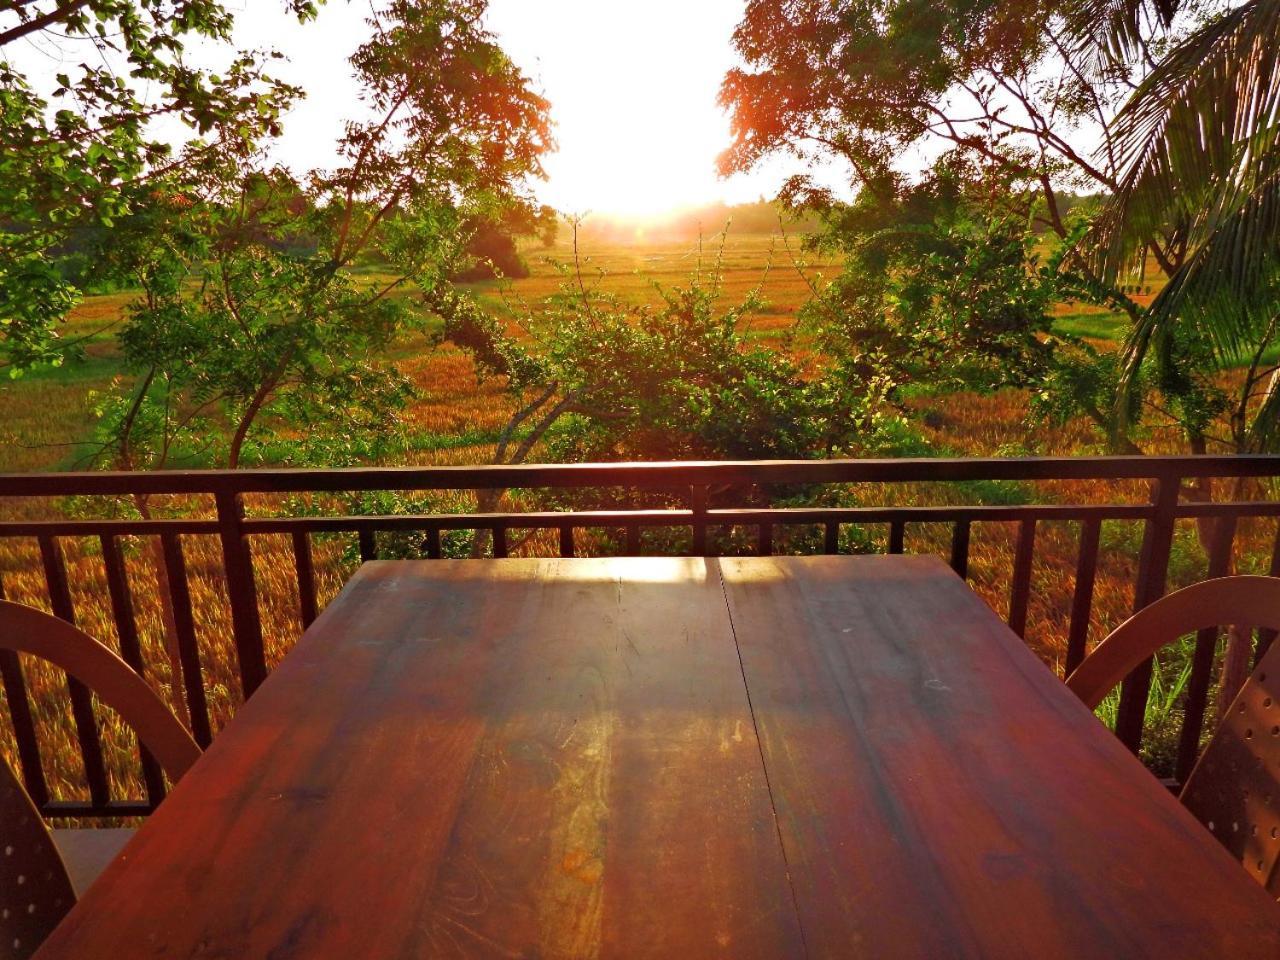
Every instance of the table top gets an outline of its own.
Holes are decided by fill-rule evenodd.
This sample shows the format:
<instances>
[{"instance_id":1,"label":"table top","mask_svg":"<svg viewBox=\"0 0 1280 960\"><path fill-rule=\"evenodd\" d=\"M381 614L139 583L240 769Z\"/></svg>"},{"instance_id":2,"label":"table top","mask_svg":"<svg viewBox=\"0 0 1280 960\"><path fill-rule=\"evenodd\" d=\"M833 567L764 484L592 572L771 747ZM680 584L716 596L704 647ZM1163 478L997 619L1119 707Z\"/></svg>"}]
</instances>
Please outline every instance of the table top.
<instances>
[{"instance_id":1,"label":"table top","mask_svg":"<svg viewBox=\"0 0 1280 960\"><path fill-rule=\"evenodd\" d=\"M928 557L814 557L810 558L391 561L366 563L46 943L38 958L782 957L1280 957L1280 908L946 566Z\"/></svg>"}]
</instances>

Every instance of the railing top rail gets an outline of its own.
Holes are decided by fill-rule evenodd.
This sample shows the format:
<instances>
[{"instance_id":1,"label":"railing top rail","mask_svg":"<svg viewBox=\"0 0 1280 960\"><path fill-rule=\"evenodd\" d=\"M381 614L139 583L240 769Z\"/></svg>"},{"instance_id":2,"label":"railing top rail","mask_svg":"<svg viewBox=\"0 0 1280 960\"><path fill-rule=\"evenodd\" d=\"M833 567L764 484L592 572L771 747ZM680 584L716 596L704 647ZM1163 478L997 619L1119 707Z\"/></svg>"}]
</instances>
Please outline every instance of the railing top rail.
<instances>
[{"instance_id":1,"label":"railing top rail","mask_svg":"<svg viewBox=\"0 0 1280 960\"><path fill-rule=\"evenodd\" d=\"M1015 458L928 458L792 461L706 461L619 463L274 469L129 472L68 472L0 474L0 496L55 496L66 495L242 493L416 489L621 486L676 487L685 485L753 482L800 483L1088 479L1163 479L1177 477L1234 477L1280 475L1280 455L1205 455L1201 456L1134 456Z\"/></svg>"}]
</instances>

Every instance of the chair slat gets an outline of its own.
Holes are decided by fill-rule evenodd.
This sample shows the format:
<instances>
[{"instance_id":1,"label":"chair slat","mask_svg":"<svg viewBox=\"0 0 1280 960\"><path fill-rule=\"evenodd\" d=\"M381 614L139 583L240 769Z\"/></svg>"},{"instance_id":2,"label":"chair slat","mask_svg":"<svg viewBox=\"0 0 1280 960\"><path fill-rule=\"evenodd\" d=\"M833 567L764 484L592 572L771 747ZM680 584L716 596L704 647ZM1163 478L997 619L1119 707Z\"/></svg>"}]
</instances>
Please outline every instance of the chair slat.
<instances>
[{"instance_id":1,"label":"chair slat","mask_svg":"<svg viewBox=\"0 0 1280 960\"><path fill-rule=\"evenodd\" d=\"M1187 807L1270 893L1280 896L1280 762L1280 646L1273 646L1241 689L1189 777L1180 799Z\"/></svg>"}]
</instances>

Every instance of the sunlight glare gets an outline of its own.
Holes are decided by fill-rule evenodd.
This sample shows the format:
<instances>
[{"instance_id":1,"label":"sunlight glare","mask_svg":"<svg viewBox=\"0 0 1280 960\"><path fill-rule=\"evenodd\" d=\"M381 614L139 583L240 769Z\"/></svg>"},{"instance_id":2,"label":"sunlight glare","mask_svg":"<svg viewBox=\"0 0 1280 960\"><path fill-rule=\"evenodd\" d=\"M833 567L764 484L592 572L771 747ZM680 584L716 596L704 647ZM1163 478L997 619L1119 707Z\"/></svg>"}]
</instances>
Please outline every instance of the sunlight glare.
<instances>
[{"instance_id":1,"label":"sunlight glare","mask_svg":"<svg viewBox=\"0 0 1280 960\"><path fill-rule=\"evenodd\" d=\"M717 179L715 157L729 142L729 121L715 102L721 78L734 59L729 40L745 5L739 0L652 0L643 4L590 2L586 0L492 0L489 22L510 54L551 101L559 151L545 162L549 181L538 191L543 200L569 214L597 213L633 217L654 216L684 207L722 200L730 202L754 201L764 191L754 178Z\"/></svg>"}]
</instances>

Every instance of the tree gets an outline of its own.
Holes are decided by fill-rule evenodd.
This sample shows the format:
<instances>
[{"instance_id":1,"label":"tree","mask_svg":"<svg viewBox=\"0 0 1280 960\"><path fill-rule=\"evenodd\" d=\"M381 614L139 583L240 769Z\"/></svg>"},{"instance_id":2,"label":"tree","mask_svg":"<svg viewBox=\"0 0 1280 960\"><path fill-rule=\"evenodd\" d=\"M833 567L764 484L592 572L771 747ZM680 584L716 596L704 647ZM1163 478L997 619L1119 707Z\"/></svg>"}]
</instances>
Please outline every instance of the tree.
<instances>
[{"instance_id":1,"label":"tree","mask_svg":"<svg viewBox=\"0 0 1280 960\"><path fill-rule=\"evenodd\" d=\"M271 459L357 457L394 428L394 413L411 394L407 379L382 356L395 337L421 323L424 315L409 293L439 296L468 240L463 223L532 204L521 191L550 143L545 103L482 26L483 0L395 1L376 8L373 35L352 57L372 118L347 124L336 169L313 171L305 181L280 168L249 165L239 151L191 144L182 176L149 185L151 200L120 230L114 258L136 277L145 294L132 308L119 338L134 379L104 406L102 458L121 468L162 467L185 460L239 467L250 450L259 459L272 444ZM366 277L350 268L372 263L379 271Z\"/></svg>"},{"instance_id":2,"label":"tree","mask_svg":"<svg viewBox=\"0 0 1280 960\"><path fill-rule=\"evenodd\" d=\"M926 6L907 0L820 2L816 0L752 0L733 38L747 68L729 71L720 98L733 112L734 143L721 159L725 171L745 169L773 152L834 156L848 161L855 187L873 191L902 180L898 168L939 149L954 157L953 167L970 170L970 203L988 223L1004 222L1010 204L1028 209L1027 236L1046 230L1055 240L1064 293L1121 311L1137 331L1147 312L1120 271L1103 269L1079 242L1087 224L1088 208L1067 211L1064 193L1115 193L1125 172L1124 142L1113 120L1124 101L1151 71L1163 48L1212 4L1115 4L1101 0L1070 5L955 0ZM1115 391L1121 372L1113 357L1068 351L1046 386L1063 391L1041 407L1088 414L1120 451L1140 452L1134 415L1163 399L1162 409L1182 426L1192 450L1204 450L1215 436L1210 425L1235 402L1214 380L1218 368L1211 345L1198 331L1182 331L1166 340L1159 370L1130 380L1135 390L1119 405L1101 393ZM1133 221L1129 249L1140 249L1168 274L1177 277L1188 257L1187 235L1165 219ZM839 217L840 203L800 175L783 190L789 202L826 210L831 236L860 226ZM1095 152L1077 148L1085 134L1100 141ZM849 235L845 245L857 245L868 238Z\"/></svg>"},{"instance_id":3,"label":"tree","mask_svg":"<svg viewBox=\"0 0 1280 960\"><path fill-rule=\"evenodd\" d=\"M518 238L536 235L544 247L550 247L554 242L558 227L558 215L550 206L535 208L529 205L521 205L504 211L500 218L478 217L471 219L462 226L469 237L465 251L467 262L455 274L454 279L468 282L501 278L520 279L530 276L529 266L518 250Z\"/></svg>"},{"instance_id":4,"label":"tree","mask_svg":"<svg viewBox=\"0 0 1280 960\"><path fill-rule=\"evenodd\" d=\"M1147 312L1134 327L1125 346L1117 409L1131 409L1145 370L1154 366L1162 376L1177 375L1178 363L1169 359L1187 342L1197 343L1212 366L1243 365L1246 371L1237 394L1226 403L1224 447L1243 452L1272 452L1280 448L1280 368L1274 361L1280 312L1280 5L1276 0L1250 0L1210 20L1167 52L1111 123L1121 168L1118 186L1087 240L1100 273L1112 277L1143 255L1144 235L1156 224L1175 236L1186 253ZM1217 701L1221 716L1248 674L1253 641L1247 632L1230 629ZM1132 45L1132 23L1152 15L1146 4L1131 1L1114 5L1116 14L1101 35L1100 49L1114 58ZM1244 480L1237 480L1227 496L1241 498ZM1198 493L1208 500L1213 490L1205 480ZM1202 541L1213 535L1201 521ZM1083 23L1090 9L1086 3L1078 14ZM1100 39L1082 30L1086 42Z\"/></svg>"},{"instance_id":5,"label":"tree","mask_svg":"<svg viewBox=\"0 0 1280 960\"><path fill-rule=\"evenodd\" d=\"M232 15L216 0L17 0L0 5L0 368L15 374L35 363L58 361L68 346L57 342L57 323L78 300L79 292L51 263L50 252L66 241L70 231L87 224L109 225L127 212L140 184L180 172L183 163L199 159L200 151L178 151L157 132L157 120L175 120L202 138L205 151L236 150L248 155L262 138L278 133L281 113L301 92L272 78L263 67L275 55L234 51L220 71L193 68L183 54L192 40L210 40L223 47L230 42ZM37 41L71 51L78 43L94 50L77 65L57 74L52 89L42 90L9 58L19 46ZM286 0L286 6L303 21L315 15L316 0Z\"/></svg>"},{"instance_id":6,"label":"tree","mask_svg":"<svg viewBox=\"0 0 1280 960\"><path fill-rule=\"evenodd\" d=\"M1201 342L1218 365L1244 363L1244 384L1230 410L1225 441L1230 448L1251 452L1275 450L1280 439L1280 371L1269 361L1280 321L1280 52L1280 1L1251 0L1210 21L1168 51L1110 124L1121 168L1116 189L1087 239L1100 273L1113 278L1144 254L1145 238L1155 227L1173 233L1185 253L1164 287L1135 326L1126 345L1120 407L1126 408L1148 360L1163 368L1170 351L1188 338ZM1124 50L1129 34L1120 26L1111 32L1105 48ZM1143 14L1142 4L1128 4L1121 25Z\"/></svg>"},{"instance_id":7,"label":"tree","mask_svg":"<svg viewBox=\"0 0 1280 960\"><path fill-rule=\"evenodd\" d=\"M520 310L512 322L497 318L463 293L452 291L433 306L445 317L445 336L471 353L483 373L503 378L515 409L496 442L493 463L522 464L535 450L564 461L792 458L825 456L871 450L883 410L842 389L842 381L820 366L811 370L790 356L750 338L749 317L763 308L758 287L736 303L724 305L722 248L712 261L701 259L687 283L671 288L655 287L659 303L634 305L588 282L578 255L575 223L575 261L564 270L560 291L541 305ZM495 510L504 490L477 490L478 510Z\"/></svg>"},{"instance_id":8,"label":"tree","mask_svg":"<svg viewBox=\"0 0 1280 960\"><path fill-rule=\"evenodd\" d=\"M720 159L723 172L748 169L769 154L831 155L848 162L856 184L874 182L912 151L954 150L1013 179L1033 184L1043 199L1037 219L1064 238L1070 234L1059 195L1064 187L1088 193L1115 185L1116 168L1106 143L1096 159L1073 145L1073 134L1088 125L1105 137L1105 122L1133 81L1123 68L1101 70L1074 45L1056 5L1030 0L1016 3L964 0L925 5L909 0L835 0L751 0L733 41L748 67L729 70L721 90L721 103L732 111L733 143ZM790 181L784 195L798 201L819 193L806 175Z\"/></svg>"}]
</instances>

